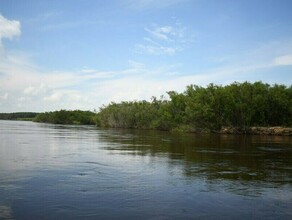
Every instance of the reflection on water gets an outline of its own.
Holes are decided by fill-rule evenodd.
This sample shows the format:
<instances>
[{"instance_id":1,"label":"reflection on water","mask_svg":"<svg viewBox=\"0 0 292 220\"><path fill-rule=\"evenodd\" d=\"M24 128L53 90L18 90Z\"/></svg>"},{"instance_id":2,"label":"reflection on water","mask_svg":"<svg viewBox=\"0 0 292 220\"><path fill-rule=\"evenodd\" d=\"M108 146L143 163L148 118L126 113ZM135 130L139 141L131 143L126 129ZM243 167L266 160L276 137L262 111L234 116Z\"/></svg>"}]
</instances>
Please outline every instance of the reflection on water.
<instances>
[{"instance_id":1,"label":"reflection on water","mask_svg":"<svg viewBox=\"0 0 292 220\"><path fill-rule=\"evenodd\" d=\"M82 218L91 219L99 218L103 219L140 218L152 219L221 218L267 218L292 219L292 194L292 141L291 137L176 134L154 131L118 130L99 130L92 126L69 126L42 124L26 122L0 121L0 219L78 219Z\"/></svg>"},{"instance_id":2,"label":"reflection on water","mask_svg":"<svg viewBox=\"0 0 292 220\"><path fill-rule=\"evenodd\" d=\"M288 137L270 136L249 136L215 135L174 134L151 131L145 132L140 131L136 132L132 131L119 131L114 134L110 133L104 133L99 136L99 142L112 143L104 149L115 151L119 154L124 154L157 157L162 156L168 158L169 166L179 166L185 176L199 178L206 178L210 180L217 180L224 179L232 181L237 180L247 181L243 183L254 182L271 184L278 186L292 183L292 139Z\"/></svg>"}]
</instances>

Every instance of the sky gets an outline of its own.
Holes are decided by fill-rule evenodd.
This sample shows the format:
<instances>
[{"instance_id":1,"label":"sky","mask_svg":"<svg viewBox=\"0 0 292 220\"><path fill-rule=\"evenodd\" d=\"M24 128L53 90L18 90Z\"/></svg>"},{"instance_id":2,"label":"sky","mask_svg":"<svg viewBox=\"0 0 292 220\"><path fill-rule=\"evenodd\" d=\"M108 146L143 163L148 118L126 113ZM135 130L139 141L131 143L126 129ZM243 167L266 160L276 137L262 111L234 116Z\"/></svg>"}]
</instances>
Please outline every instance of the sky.
<instances>
[{"instance_id":1,"label":"sky","mask_svg":"<svg viewBox=\"0 0 292 220\"><path fill-rule=\"evenodd\" d=\"M159 97L169 91L183 92L187 85L193 84L205 86L211 83L226 85L233 82L256 81L272 84L284 84L290 87L292 79L292 0L126 0L37 0L0 0L0 112L10 112L29 111L40 112L64 109L98 110L102 106L114 102L138 100L150 100L152 96Z\"/></svg>"}]
</instances>

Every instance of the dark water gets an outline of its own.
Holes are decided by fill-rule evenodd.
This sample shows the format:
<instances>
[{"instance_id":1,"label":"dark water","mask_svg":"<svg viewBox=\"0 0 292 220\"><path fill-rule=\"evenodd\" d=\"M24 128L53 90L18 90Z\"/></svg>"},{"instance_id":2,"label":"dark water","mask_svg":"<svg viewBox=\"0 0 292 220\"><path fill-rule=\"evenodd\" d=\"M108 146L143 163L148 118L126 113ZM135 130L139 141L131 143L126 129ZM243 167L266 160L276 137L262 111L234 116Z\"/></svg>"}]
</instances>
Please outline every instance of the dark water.
<instances>
[{"instance_id":1,"label":"dark water","mask_svg":"<svg viewBox=\"0 0 292 220\"><path fill-rule=\"evenodd\" d=\"M152 131L110 130L99 130L90 126L68 126L40 124L29 122L0 121L0 219L292 219L292 138L284 137L234 136L180 134Z\"/></svg>"}]
</instances>

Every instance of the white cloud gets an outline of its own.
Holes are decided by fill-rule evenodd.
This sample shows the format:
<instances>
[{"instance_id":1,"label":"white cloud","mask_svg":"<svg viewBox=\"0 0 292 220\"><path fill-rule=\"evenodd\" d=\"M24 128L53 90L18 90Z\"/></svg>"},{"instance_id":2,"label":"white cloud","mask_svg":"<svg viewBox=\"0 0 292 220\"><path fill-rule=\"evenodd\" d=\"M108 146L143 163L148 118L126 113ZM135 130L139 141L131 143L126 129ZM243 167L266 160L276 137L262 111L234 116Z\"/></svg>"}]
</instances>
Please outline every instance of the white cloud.
<instances>
[{"instance_id":1,"label":"white cloud","mask_svg":"<svg viewBox=\"0 0 292 220\"><path fill-rule=\"evenodd\" d=\"M225 54L225 56L212 57L211 61L217 65L223 68L234 66L234 69L246 69L246 75L254 71L262 69L262 70L272 68L276 68L282 66L287 66L292 65L292 43L291 39L286 41L274 41L262 43L258 45L258 46L251 50L243 51L238 52L240 53ZM282 79L278 75L277 79ZM266 80L264 76L262 80Z\"/></svg>"},{"instance_id":2,"label":"white cloud","mask_svg":"<svg viewBox=\"0 0 292 220\"><path fill-rule=\"evenodd\" d=\"M6 94L0 95L0 100L7 100L8 96L8 93L4 93Z\"/></svg>"},{"instance_id":3,"label":"white cloud","mask_svg":"<svg viewBox=\"0 0 292 220\"><path fill-rule=\"evenodd\" d=\"M205 85L211 82L219 84L226 84L236 80L241 81L250 80L252 81L264 79L263 75L253 74L258 70L273 68L280 65L290 65L291 61L291 44L273 44L259 50L252 54L245 55L248 59L241 57L237 60L236 65L227 65L207 71L190 73L180 72L176 66L170 65L166 67L150 67L140 62L133 60L128 60L129 67L116 71L101 71L94 68L85 67L78 71L46 71L36 65L26 56L22 54L6 52L0 60L0 99L1 111L7 112L16 111L48 111L62 109L73 109L92 110L112 101L133 100L149 99L153 96L159 96L170 90L183 91L186 85L192 84ZM142 44L137 44L136 47L142 52L158 55L174 55L184 49L184 43L188 40L182 24L161 26L155 25L145 31L148 35L144 39ZM9 38L20 34L20 24L19 31L9 31L1 35L1 38L5 37ZM276 82L287 83L279 77ZM245 62L240 63L241 59Z\"/></svg>"},{"instance_id":4,"label":"white cloud","mask_svg":"<svg viewBox=\"0 0 292 220\"><path fill-rule=\"evenodd\" d=\"M2 111L48 111L60 109L75 109L92 110L110 102L115 101L139 99L149 99L152 95L159 96L169 90L184 89L185 85L189 84L190 82L199 83L202 76L194 76L190 78L180 77L176 78L171 74L174 72L172 67L164 68L148 68L142 63L132 60L128 60L129 68L117 71L100 71L90 68L85 68L79 71L71 72L58 71L48 72L42 70L25 59L14 54L12 58L9 54L6 59L0 60L0 72L2 72L0 83L0 94L5 94L0 97L10 101L0 107ZM202 77L207 80L209 76Z\"/></svg>"},{"instance_id":5,"label":"white cloud","mask_svg":"<svg viewBox=\"0 0 292 220\"><path fill-rule=\"evenodd\" d=\"M43 98L44 100L44 101L59 102L63 96L63 94L59 92L55 92L50 95Z\"/></svg>"},{"instance_id":6,"label":"white cloud","mask_svg":"<svg viewBox=\"0 0 292 220\"><path fill-rule=\"evenodd\" d=\"M183 72L177 71L180 66L170 65L163 67L149 67L142 63L134 60L128 60L129 67L116 71L100 71L93 68L85 67L79 71L70 72L60 71L44 71L32 63L24 56L20 56L16 54L7 54L4 59L0 59L0 87L1 111L48 111L62 109L73 109L92 110L112 101L139 100L144 99L148 100L153 96L159 96L170 90L183 91L187 85L191 84L206 85L211 82L218 84L227 84L236 80L239 81L251 80L249 81L263 80L266 75L254 74L259 70L274 68L283 63L287 64L287 55L280 55L275 58L271 59L271 54L264 59L254 63L254 57L250 57L242 63L222 67L202 72L197 72L187 75ZM281 76L277 80L269 83L292 83L281 80ZM271 64L271 60L277 60L278 64ZM260 56L260 53L255 53L256 57ZM267 49L261 52L267 54ZM278 43L275 47L279 48ZM287 45L282 46L287 48Z\"/></svg>"},{"instance_id":7,"label":"white cloud","mask_svg":"<svg viewBox=\"0 0 292 220\"><path fill-rule=\"evenodd\" d=\"M21 34L20 27L20 22L15 20L9 20L4 17L0 14L0 44L1 44L2 39L6 38L11 39L14 37L19 36Z\"/></svg>"},{"instance_id":8,"label":"white cloud","mask_svg":"<svg viewBox=\"0 0 292 220\"><path fill-rule=\"evenodd\" d=\"M99 79L112 78L114 76L114 72L99 71L95 69L85 68L80 71L83 74L80 74L80 78L81 77L84 79L90 80L91 79Z\"/></svg>"},{"instance_id":9,"label":"white cloud","mask_svg":"<svg viewBox=\"0 0 292 220\"><path fill-rule=\"evenodd\" d=\"M146 53L152 55L175 55L177 52L182 50L182 48L176 47L178 48L172 47L156 46L152 45L148 45L138 44L137 46L136 44L136 49L137 53Z\"/></svg>"},{"instance_id":10,"label":"white cloud","mask_svg":"<svg viewBox=\"0 0 292 220\"><path fill-rule=\"evenodd\" d=\"M46 87L48 87L43 83L39 84L41 85L34 86L30 86L24 89L23 93L25 94L23 95L33 96L40 95L38 94L45 93L47 89Z\"/></svg>"},{"instance_id":11,"label":"white cloud","mask_svg":"<svg viewBox=\"0 0 292 220\"><path fill-rule=\"evenodd\" d=\"M174 19L174 25L162 25L162 26L155 24L150 27L145 27L144 29L148 35L143 38L143 42L135 45L135 51L138 53L143 53L153 55L174 55L181 51L185 49L186 45L192 43L193 40L189 30L179 22L178 22L176 18L172 18Z\"/></svg>"},{"instance_id":12,"label":"white cloud","mask_svg":"<svg viewBox=\"0 0 292 220\"><path fill-rule=\"evenodd\" d=\"M273 63L275 64L273 65L279 66L292 65L292 55L290 54L291 55L286 55L277 57L275 58Z\"/></svg>"},{"instance_id":13,"label":"white cloud","mask_svg":"<svg viewBox=\"0 0 292 220\"><path fill-rule=\"evenodd\" d=\"M128 62L130 69L134 69L138 70L146 68L144 67L146 66L142 63L132 60L128 60Z\"/></svg>"},{"instance_id":14,"label":"white cloud","mask_svg":"<svg viewBox=\"0 0 292 220\"><path fill-rule=\"evenodd\" d=\"M98 70L85 68L81 70L81 72L86 73L96 73L97 71Z\"/></svg>"},{"instance_id":15,"label":"white cloud","mask_svg":"<svg viewBox=\"0 0 292 220\"><path fill-rule=\"evenodd\" d=\"M171 34L173 28L170 26L163 26L165 27L160 27L153 29L155 30L148 29L150 28L145 28L145 31L149 32L151 35L161 40L165 40L169 41L170 39L168 35L170 35L170 32Z\"/></svg>"},{"instance_id":16,"label":"white cloud","mask_svg":"<svg viewBox=\"0 0 292 220\"><path fill-rule=\"evenodd\" d=\"M159 96L170 90L183 91L186 85L192 84L205 85L211 82L219 84L226 84L235 80L244 81L248 78L252 81L263 79L262 75L255 75L251 78L254 71L265 68L269 68L268 64L248 65L243 66L225 67L214 69L207 72L195 73L191 75L175 74L177 66L157 67L148 67L142 63L133 60L129 60L129 68L117 71L100 71L90 68L85 68L79 71L73 72L65 72L61 71L45 72L31 64L24 65L24 62L11 62L11 60L21 60L15 56L14 59L0 60L0 72L4 73L0 78L0 97L6 104L1 103L1 111L48 111L60 109L73 109L92 110L112 101L139 100L144 99L148 100L153 96ZM100 75L109 76L113 76L101 78Z\"/></svg>"},{"instance_id":17,"label":"white cloud","mask_svg":"<svg viewBox=\"0 0 292 220\"><path fill-rule=\"evenodd\" d=\"M22 97L18 98L19 103L20 102L24 102L32 100L31 99L31 97L20 96Z\"/></svg>"},{"instance_id":18,"label":"white cloud","mask_svg":"<svg viewBox=\"0 0 292 220\"><path fill-rule=\"evenodd\" d=\"M178 41L185 36L185 29L187 28L176 25L175 27L173 26L159 26L155 25L152 29L148 28L145 28L145 32L146 30L151 36L160 40L171 41Z\"/></svg>"}]
</instances>

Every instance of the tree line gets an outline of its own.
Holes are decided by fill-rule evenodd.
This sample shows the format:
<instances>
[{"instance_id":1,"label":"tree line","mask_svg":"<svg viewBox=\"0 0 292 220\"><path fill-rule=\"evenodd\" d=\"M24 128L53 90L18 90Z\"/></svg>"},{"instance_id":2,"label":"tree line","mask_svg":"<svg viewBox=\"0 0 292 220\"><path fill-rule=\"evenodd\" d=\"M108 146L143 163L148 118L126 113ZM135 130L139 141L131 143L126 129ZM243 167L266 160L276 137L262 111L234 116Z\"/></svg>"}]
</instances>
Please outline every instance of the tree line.
<instances>
[{"instance_id":1,"label":"tree line","mask_svg":"<svg viewBox=\"0 0 292 220\"><path fill-rule=\"evenodd\" d=\"M3 120L31 120L39 113L31 112L17 112L15 113L0 113L0 119Z\"/></svg>"},{"instance_id":2,"label":"tree line","mask_svg":"<svg viewBox=\"0 0 292 220\"><path fill-rule=\"evenodd\" d=\"M101 108L95 120L97 125L103 127L126 128L152 129L167 130L178 130L195 131L202 130L217 131L226 126L235 127L245 130L252 126L292 126L292 86L288 87L284 85L271 85L260 82L250 83L249 82L239 83L236 82L225 86L210 84L206 87L194 85L187 86L186 90L181 93L173 91L168 92L169 99L159 98L152 97L152 101L138 101L115 103L113 102L108 105Z\"/></svg>"},{"instance_id":3,"label":"tree line","mask_svg":"<svg viewBox=\"0 0 292 220\"><path fill-rule=\"evenodd\" d=\"M51 112L39 113L0 113L0 119L8 119L33 118L33 121L58 124L72 124L95 125L99 127L148 129L187 131L218 131L223 127L234 127L244 131L253 126L277 126L292 127L292 86L279 85L277 84L271 85L260 82L250 83L248 82L240 83L235 82L225 86L210 84L206 87L195 85L188 85L183 93L172 91L167 92L169 98L161 97L160 98L152 97L151 101L130 101L117 103L112 102L108 105L101 107L98 113L78 110L70 111L63 110Z\"/></svg>"},{"instance_id":4,"label":"tree line","mask_svg":"<svg viewBox=\"0 0 292 220\"><path fill-rule=\"evenodd\" d=\"M96 113L95 113L88 111L75 110L71 111L65 110L59 110L61 111L48 112L37 114L33 120L35 122L40 122L56 124L63 124L82 125L96 125L95 121Z\"/></svg>"}]
</instances>

